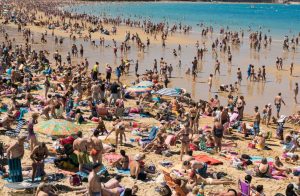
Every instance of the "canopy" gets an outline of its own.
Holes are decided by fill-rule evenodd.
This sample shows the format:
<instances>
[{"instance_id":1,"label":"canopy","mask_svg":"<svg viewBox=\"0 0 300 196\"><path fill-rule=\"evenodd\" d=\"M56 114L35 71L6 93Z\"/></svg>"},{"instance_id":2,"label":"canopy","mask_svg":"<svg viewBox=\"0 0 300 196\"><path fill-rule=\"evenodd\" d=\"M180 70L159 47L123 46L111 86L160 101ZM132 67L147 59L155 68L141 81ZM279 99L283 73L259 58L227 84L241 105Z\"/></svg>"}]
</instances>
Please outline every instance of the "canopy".
<instances>
[{"instance_id":1,"label":"canopy","mask_svg":"<svg viewBox=\"0 0 300 196\"><path fill-rule=\"evenodd\" d=\"M180 89L170 88L165 88L161 89L154 93L157 94L164 96L168 96L175 97L180 96Z\"/></svg>"},{"instance_id":2,"label":"canopy","mask_svg":"<svg viewBox=\"0 0 300 196\"><path fill-rule=\"evenodd\" d=\"M52 120L44 121L43 121L39 123L34 127L35 131L46 135L55 136L67 136L72 134L76 134L77 132L81 130L80 126L72 122L60 119L50 119Z\"/></svg>"}]
</instances>

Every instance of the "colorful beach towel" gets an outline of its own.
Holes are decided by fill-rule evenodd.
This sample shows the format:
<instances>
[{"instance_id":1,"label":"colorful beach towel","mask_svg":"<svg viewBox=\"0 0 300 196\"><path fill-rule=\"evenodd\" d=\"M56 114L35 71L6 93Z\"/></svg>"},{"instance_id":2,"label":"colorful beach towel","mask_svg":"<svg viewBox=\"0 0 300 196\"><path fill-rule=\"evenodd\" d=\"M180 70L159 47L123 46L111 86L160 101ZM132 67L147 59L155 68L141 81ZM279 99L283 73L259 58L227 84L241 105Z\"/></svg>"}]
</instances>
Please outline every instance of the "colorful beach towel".
<instances>
[{"instance_id":1,"label":"colorful beach towel","mask_svg":"<svg viewBox=\"0 0 300 196\"><path fill-rule=\"evenodd\" d=\"M9 178L10 178L12 182L21 182L23 181L22 170L21 163L21 159L19 158L16 158L12 159L8 159L9 173Z\"/></svg>"},{"instance_id":2,"label":"colorful beach towel","mask_svg":"<svg viewBox=\"0 0 300 196\"><path fill-rule=\"evenodd\" d=\"M120 159L121 158L123 157L119 154L115 154L109 153L108 154L104 154L103 158L109 163L111 164L116 161Z\"/></svg>"},{"instance_id":3,"label":"colorful beach towel","mask_svg":"<svg viewBox=\"0 0 300 196\"><path fill-rule=\"evenodd\" d=\"M121 169L117 169L117 173L119 174L126 175L130 175L130 169L123 170Z\"/></svg>"},{"instance_id":4,"label":"colorful beach towel","mask_svg":"<svg viewBox=\"0 0 300 196\"><path fill-rule=\"evenodd\" d=\"M254 162L260 162L261 161L263 157L259 156L257 156L251 155L250 158L251 156L251 161ZM274 159L269 157L267 157L267 161L270 162L274 162Z\"/></svg>"},{"instance_id":5,"label":"colorful beach towel","mask_svg":"<svg viewBox=\"0 0 300 196\"><path fill-rule=\"evenodd\" d=\"M196 156L192 156L194 157L196 161L207 163L209 165L216 165L223 164L223 162L213 158L206 155L194 155Z\"/></svg>"}]
</instances>

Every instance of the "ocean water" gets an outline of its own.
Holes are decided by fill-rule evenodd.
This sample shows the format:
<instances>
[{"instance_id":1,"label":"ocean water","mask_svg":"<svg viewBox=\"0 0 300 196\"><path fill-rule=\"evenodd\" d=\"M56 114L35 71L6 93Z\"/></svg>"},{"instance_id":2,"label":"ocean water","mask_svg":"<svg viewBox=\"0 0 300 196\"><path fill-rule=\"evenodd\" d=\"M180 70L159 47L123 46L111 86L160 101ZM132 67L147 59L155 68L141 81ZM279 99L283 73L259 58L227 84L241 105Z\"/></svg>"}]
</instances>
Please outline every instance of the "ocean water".
<instances>
[{"instance_id":1,"label":"ocean water","mask_svg":"<svg viewBox=\"0 0 300 196\"><path fill-rule=\"evenodd\" d=\"M300 31L300 5L266 4L249 4L215 3L185 2L101 2L94 3L85 3L65 7L64 9L72 12L89 14L97 16L117 17L128 18L143 20L149 20L156 22L167 22L170 24L177 24L181 23L193 26L193 31L200 31L199 23L208 26L212 25L216 29L229 27L231 29L238 30L242 29L246 31L250 30L260 30L266 33L270 32L270 34L276 38L282 38L286 35L292 36L297 35Z\"/></svg>"}]
</instances>

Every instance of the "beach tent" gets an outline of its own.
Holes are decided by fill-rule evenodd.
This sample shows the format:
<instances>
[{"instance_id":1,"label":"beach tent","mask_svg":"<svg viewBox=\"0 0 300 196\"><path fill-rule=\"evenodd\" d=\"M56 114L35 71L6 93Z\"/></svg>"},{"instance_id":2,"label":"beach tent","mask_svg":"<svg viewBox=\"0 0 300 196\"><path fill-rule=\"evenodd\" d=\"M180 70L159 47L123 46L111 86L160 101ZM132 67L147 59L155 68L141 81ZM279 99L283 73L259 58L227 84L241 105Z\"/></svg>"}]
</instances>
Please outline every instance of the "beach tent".
<instances>
[{"instance_id":1,"label":"beach tent","mask_svg":"<svg viewBox=\"0 0 300 196\"><path fill-rule=\"evenodd\" d=\"M165 88L161 89L154 93L155 94L161 95L164 96L176 97L180 96L181 89L180 91L180 89L170 88Z\"/></svg>"},{"instance_id":2,"label":"beach tent","mask_svg":"<svg viewBox=\"0 0 300 196\"><path fill-rule=\"evenodd\" d=\"M81 130L80 126L72 122L60 119L50 119L52 120L44 121L43 121L37 124L34 128L35 131L39 133L51 136L59 136L57 137L67 136L72 134L76 134L78 131L82 131Z\"/></svg>"}]
</instances>

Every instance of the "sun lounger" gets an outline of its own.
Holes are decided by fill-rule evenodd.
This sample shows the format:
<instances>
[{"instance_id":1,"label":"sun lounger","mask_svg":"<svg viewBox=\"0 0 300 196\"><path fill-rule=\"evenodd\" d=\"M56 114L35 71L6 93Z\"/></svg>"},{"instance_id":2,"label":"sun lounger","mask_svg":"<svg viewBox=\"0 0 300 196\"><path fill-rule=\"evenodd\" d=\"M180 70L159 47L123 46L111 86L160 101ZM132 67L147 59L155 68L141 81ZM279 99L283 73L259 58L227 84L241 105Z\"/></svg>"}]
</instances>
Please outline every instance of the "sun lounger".
<instances>
[{"instance_id":1,"label":"sun lounger","mask_svg":"<svg viewBox=\"0 0 300 196\"><path fill-rule=\"evenodd\" d=\"M149 143L153 140L154 140L156 136L159 129L158 127L152 127L152 128L148 136L149 137L143 138L139 141L139 142L141 146L144 146Z\"/></svg>"},{"instance_id":2,"label":"sun lounger","mask_svg":"<svg viewBox=\"0 0 300 196\"><path fill-rule=\"evenodd\" d=\"M22 127L23 127L26 122L25 120L21 120L20 122L19 120L17 126L15 130L10 130L5 132L5 135L12 137L14 137L18 136L20 132Z\"/></svg>"}]
</instances>

